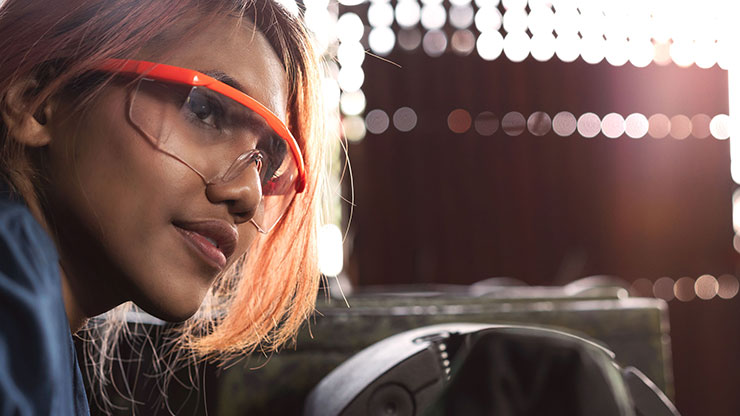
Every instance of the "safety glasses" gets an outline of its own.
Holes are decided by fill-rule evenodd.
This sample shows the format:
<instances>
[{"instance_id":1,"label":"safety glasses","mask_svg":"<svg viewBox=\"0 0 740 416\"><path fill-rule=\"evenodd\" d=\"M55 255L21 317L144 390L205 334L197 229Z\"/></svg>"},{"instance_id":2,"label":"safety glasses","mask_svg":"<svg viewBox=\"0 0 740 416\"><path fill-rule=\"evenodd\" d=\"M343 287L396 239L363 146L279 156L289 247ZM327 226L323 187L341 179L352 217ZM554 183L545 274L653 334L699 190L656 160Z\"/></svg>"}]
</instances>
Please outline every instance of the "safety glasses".
<instances>
[{"instance_id":1,"label":"safety glasses","mask_svg":"<svg viewBox=\"0 0 740 416\"><path fill-rule=\"evenodd\" d=\"M133 60L109 59L96 69L101 71L130 77L136 80L128 100L128 118L137 130L159 150L179 161L199 175L206 185L227 182L240 178L259 188L261 201L251 220L259 232L266 234L279 222L293 198L305 188L305 174L302 155L295 139L282 121L263 105L243 92L198 71L164 64Z\"/></svg>"}]
</instances>

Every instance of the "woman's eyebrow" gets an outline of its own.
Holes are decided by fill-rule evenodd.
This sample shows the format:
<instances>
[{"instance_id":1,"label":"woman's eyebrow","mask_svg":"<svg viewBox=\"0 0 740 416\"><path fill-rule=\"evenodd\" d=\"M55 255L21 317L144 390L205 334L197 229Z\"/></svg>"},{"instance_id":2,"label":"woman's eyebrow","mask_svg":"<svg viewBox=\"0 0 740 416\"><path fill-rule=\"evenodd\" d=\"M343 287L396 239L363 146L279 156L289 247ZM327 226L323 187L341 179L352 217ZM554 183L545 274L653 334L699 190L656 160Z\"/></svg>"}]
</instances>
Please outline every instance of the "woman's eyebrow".
<instances>
[{"instance_id":1,"label":"woman's eyebrow","mask_svg":"<svg viewBox=\"0 0 740 416\"><path fill-rule=\"evenodd\" d=\"M247 93L244 86L235 79L226 73L222 71L216 70L212 70L208 71L198 71L228 85L246 94Z\"/></svg>"}]
</instances>

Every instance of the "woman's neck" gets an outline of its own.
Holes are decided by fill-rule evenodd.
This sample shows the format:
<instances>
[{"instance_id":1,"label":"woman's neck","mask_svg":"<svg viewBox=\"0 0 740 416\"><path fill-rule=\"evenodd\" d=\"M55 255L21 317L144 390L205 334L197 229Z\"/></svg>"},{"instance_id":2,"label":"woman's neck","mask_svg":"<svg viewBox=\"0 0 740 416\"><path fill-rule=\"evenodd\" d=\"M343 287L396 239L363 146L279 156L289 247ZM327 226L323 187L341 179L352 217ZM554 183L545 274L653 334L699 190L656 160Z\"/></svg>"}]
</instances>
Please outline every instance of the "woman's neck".
<instances>
[{"instance_id":1,"label":"woman's neck","mask_svg":"<svg viewBox=\"0 0 740 416\"><path fill-rule=\"evenodd\" d=\"M60 265L60 270L62 290L63 299L70 330L73 334L80 330L84 325L88 318L84 313L70 286L68 278L64 270Z\"/></svg>"}]
</instances>

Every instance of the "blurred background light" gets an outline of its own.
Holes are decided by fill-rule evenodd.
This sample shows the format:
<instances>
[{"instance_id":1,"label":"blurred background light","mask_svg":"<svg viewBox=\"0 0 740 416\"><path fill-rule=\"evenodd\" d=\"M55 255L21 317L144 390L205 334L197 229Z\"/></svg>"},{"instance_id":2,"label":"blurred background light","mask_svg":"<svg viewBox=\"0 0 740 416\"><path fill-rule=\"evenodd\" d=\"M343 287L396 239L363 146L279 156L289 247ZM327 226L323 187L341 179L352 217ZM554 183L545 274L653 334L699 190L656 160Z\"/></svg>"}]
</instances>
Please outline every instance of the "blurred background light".
<instances>
[{"instance_id":1,"label":"blurred background light","mask_svg":"<svg viewBox=\"0 0 740 416\"><path fill-rule=\"evenodd\" d=\"M670 135L675 139L682 140L688 137L691 133L692 128L691 121L687 116L683 115L676 115L670 118L670 123L671 127L670 131Z\"/></svg>"},{"instance_id":2,"label":"blurred background light","mask_svg":"<svg viewBox=\"0 0 740 416\"><path fill-rule=\"evenodd\" d=\"M411 28L407 29L402 29L398 31L397 36L397 41L399 46L403 49L408 51L412 51L416 49L420 46L422 39L422 32L417 28Z\"/></svg>"},{"instance_id":3,"label":"blurred background light","mask_svg":"<svg viewBox=\"0 0 740 416\"><path fill-rule=\"evenodd\" d=\"M416 114L414 110L409 107L401 107L394 112L393 117L393 124L396 129L402 132L407 132L412 130L416 127L418 119Z\"/></svg>"},{"instance_id":4,"label":"blurred background light","mask_svg":"<svg viewBox=\"0 0 740 416\"><path fill-rule=\"evenodd\" d=\"M422 7L421 12L421 23L424 28L428 30L441 29L444 25L446 21L446 10L442 4L427 4Z\"/></svg>"},{"instance_id":5,"label":"blurred background light","mask_svg":"<svg viewBox=\"0 0 740 416\"><path fill-rule=\"evenodd\" d=\"M514 62L520 62L527 58L530 52L530 48L531 38L524 32L511 32L513 33L508 33L504 39L504 52L508 59Z\"/></svg>"},{"instance_id":6,"label":"blurred background light","mask_svg":"<svg viewBox=\"0 0 740 416\"><path fill-rule=\"evenodd\" d=\"M476 28L482 33L493 32L497 31L501 28L502 22L502 17L498 9L494 6L489 6L485 5L478 9L474 19Z\"/></svg>"},{"instance_id":7,"label":"blurred background light","mask_svg":"<svg viewBox=\"0 0 740 416\"><path fill-rule=\"evenodd\" d=\"M552 125L552 121L550 117L546 112L538 111L531 114L527 121L527 127L531 134L535 136L543 136L550 132Z\"/></svg>"},{"instance_id":8,"label":"blurred background light","mask_svg":"<svg viewBox=\"0 0 740 416\"><path fill-rule=\"evenodd\" d=\"M376 135L384 133L388 129L390 121L388 116L383 110L375 109L368 112L365 117L365 123L367 131Z\"/></svg>"},{"instance_id":9,"label":"blurred background light","mask_svg":"<svg viewBox=\"0 0 740 416\"><path fill-rule=\"evenodd\" d=\"M605 58L606 48L606 42L603 37L590 35L582 38L580 43L581 55L584 61L590 64L596 64L600 62Z\"/></svg>"},{"instance_id":10,"label":"blurred background light","mask_svg":"<svg viewBox=\"0 0 740 416\"><path fill-rule=\"evenodd\" d=\"M531 50L531 54L536 61L545 62L551 59L555 55L556 39L551 33L547 34L534 34L530 42Z\"/></svg>"},{"instance_id":11,"label":"blurred background light","mask_svg":"<svg viewBox=\"0 0 740 416\"><path fill-rule=\"evenodd\" d=\"M370 48L375 54L383 56L390 53L395 45L395 32L389 27L375 27L370 32L368 39L368 44Z\"/></svg>"},{"instance_id":12,"label":"blurred background light","mask_svg":"<svg viewBox=\"0 0 740 416\"><path fill-rule=\"evenodd\" d=\"M492 112L484 111L479 114L476 118L474 124L476 132L482 136L490 136L494 134L498 130L499 126L499 120L497 116Z\"/></svg>"},{"instance_id":13,"label":"blurred background light","mask_svg":"<svg viewBox=\"0 0 740 416\"><path fill-rule=\"evenodd\" d=\"M648 133L649 125L648 119L642 114L638 113L633 113L628 116L625 120L625 133L630 137L634 139L639 139L643 137Z\"/></svg>"},{"instance_id":14,"label":"blurred background light","mask_svg":"<svg viewBox=\"0 0 740 416\"><path fill-rule=\"evenodd\" d=\"M342 67L355 66L361 66L365 57L365 51L360 42L354 41L344 42L339 44L336 54L337 56L337 60Z\"/></svg>"},{"instance_id":15,"label":"blurred background light","mask_svg":"<svg viewBox=\"0 0 740 416\"><path fill-rule=\"evenodd\" d=\"M342 42L351 42L353 41L358 42L361 40L364 33L364 26L361 19L357 14L350 12L346 12L339 17L337 21L337 37Z\"/></svg>"},{"instance_id":16,"label":"blurred background light","mask_svg":"<svg viewBox=\"0 0 740 416\"><path fill-rule=\"evenodd\" d=\"M740 289L740 283L736 277L731 275L723 275L718 277L718 296L723 299L731 299L735 297Z\"/></svg>"},{"instance_id":17,"label":"blurred background light","mask_svg":"<svg viewBox=\"0 0 740 416\"><path fill-rule=\"evenodd\" d=\"M692 40L679 38L674 40L670 47L670 52L671 58L675 64L681 67L687 67L693 64L694 60L694 44Z\"/></svg>"},{"instance_id":18,"label":"blurred background light","mask_svg":"<svg viewBox=\"0 0 740 416\"><path fill-rule=\"evenodd\" d=\"M521 113L517 112L509 112L502 117L501 122L501 128L507 135L512 136L517 136L521 134L525 131L526 127L526 119Z\"/></svg>"},{"instance_id":19,"label":"blurred background light","mask_svg":"<svg viewBox=\"0 0 740 416\"><path fill-rule=\"evenodd\" d=\"M581 39L577 33L566 33L564 34L559 34L556 39L555 44L555 52L559 59L564 62L572 62L576 60L580 54L580 45Z\"/></svg>"},{"instance_id":20,"label":"blurred background light","mask_svg":"<svg viewBox=\"0 0 740 416\"><path fill-rule=\"evenodd\" d=\"M719 140L727 140L730 136L730 119L728 115L724 114L720 114L713 117L710 123L710 131L713 137Z\"/></svg>"},{"instance_id":21,"label":"blurred background light","mask_svg":"<svg viewBox=\"0 0 740 416\"><path fill-rule=\"evenodd\" d=\"M625 132L625 120L620 114L616 113L609 113L602 119L601 126L602 131L604 135L608 138L614 139L622 136Z\"/></svg>"},{"instance_id":22,"label":"blurred background light","mask_svg":"<svg viewBox=\"0 0 740 416\"><path fill-rule=\"evenodd\" d=\"M659 139L666 137L670 132L671 128L670 123L670 119L666 115L662 114L654 114L648 119L649 123L649 127L648 132L650 136L654 138Z\"/></svg>"},{"instance_id":23,"label":"blurred background light","mask_svg":"<svg viewBox=\"0 0 740 416\"><path fill-rule=\"evenodd\" d=\"M580 135L585 138L592 138L599 134L601 130L601 122L598 116L594 113L589 112L580 116L577 123L577 129Z\"/></svg>"},{"instance_id":24,"label":"blurred background light","mask_svg":"<svg viewBox=\"0 0 740 416\"><path fill-rule=\"evenodd\" d=\"M385 2L372 2L368 8L367 15L368 23L374 27L390 27L394 20L394 10L392 4Z\"/></svg>"},{"instance_id":25,"label":"blurred background light","mask_svg":"<svg viewBox=\"0 0 740 416\"><path fill-rule=\"evenodd\" d=\"M631 296L638 297L653 297L653 283L649 279L643 278L638 278L631 283L629 291Z\"/></svg>"},{"instance_id":26,"label":"blurred background light","mask_svg":"<svg viewBox=\"0 0 740 416\"><path fill-rule=\"evenodd\" d=\"M695 137L701 139L707 138L710 134L710 127L711 119L708 115L704 114L697 114L692 117L690 121L692 130L691 134Z\"/></svg>"},{"instance_id":27,"label":"blurred background light","mask_svg":"<svg viewBox=\"0 0 740 416\"><path fill-rule=\"evenodd\" d=\"M449 18L450 24L454 27L458 29L466 29L472 25L474 21L475 15L473 7L469 4L462 5L454 5L450 7L449 14Z\"/></svg>"},{"instance_id":28,"label":"blurred background light","mask_svg":"<svg viewBox=\"0 0 740 416\"><path fill-rule=\"evenodd\" d=\"M358 115L364 112L366 104L365 96L362 90L357 90L359 91L347 92L342 93L340 101L340 106L341 110L344 115Z\"/></svg>"},{"instance_id":29,"label":"blurred background light","mask_svg":"<svg viewBox=\"0 0 740 416\"><path fill-rule=\"evenodd\" d=\"M476 43L475 35L469 30L464 29L462 30L458 30L453 33L450 43L452 48L455 53L462 56L466 56L470 54L475 49Z\"/></svg>"},{"instance_id":30,"label":"blurred background light","mask_svg":"<svg viewBox=\"0 0 740 416\"><path fill-rule=\"evenodd\" d=\"M553 119L553 131L560 136L565 137L572 135L576 131L577 127L577 121L574 115L569 112L564 111L556 114Z\"/></svg>"},{"instance_id":31,"label":"blurred background light","mask_svg":"<svg viewBox=\"0 0 740 416\"><path fill-rule=\"evenodd\" d=\"M528 19L527 12L522 8L517 8L515 9L510 9L506 10L503 16L503 27L506 32L511 33L526 32L528 24Z\"/></svg>"},{"instance_id":32,"label":"blurred background light","mask_svg":"<svg viewBox=\"0 0 740 416\"><path fill-rule=\"evenodd\" d=\"M502 0L501 3L505 10L506 9L521 9L523 10L527 5L527 0Z\"/></svg>"},{"instance_id":33,"label":"blurred background light","mask_svg":"<svg viewBox=\"0 0 740 416\"><path fill-rule=\"evenodd\" d=\"M542 35L552 35L555 28L555 17L553 11L548 7L537 7L533 8L530 6L531 10L527 17L526 24L533 36Z\"/></svg>"},{"instance_id":34,"label":"blurred background light","mask_svg":"<svg viewBox=\"0 0 740 416\"><path fill-rule=\"evenodd\" d=\"M319 230L317 238L318 242L318 257L319 269L322 274L326 276L336 276L342 271L343 265L342 233L338 226L334 224L327 224L322 226Z\"/></svg>"},{"instance_id":35,"label":"blurred background light","mask_svg":"<svg viewBox=\"0 0 740 416\"><path fill-rule=\"evenodd\" d=\"M694 289L697 297L703 300L709 300L717 296L719 289L719 284L716 278L710 275L706 274L701 276L696 280Z\"/></svg>"},{"instance_id":36,"label":"blurred background light","mask_svg":"<svg viewBox=\"0 0 740 416\"><path fill-rule=\"evenodd\" d=\"M449 128L452 132L460 134L468 131L471 125L472 120L469 112L463 109L455 109L448 115L447 119L447 123Z\"/></svg>"},{"instance_id":37,"label":"blurred background light","mask_svg":"<svg viewBox=\"0 0 740 416\"><path fill-rule=\"evenodd\" d=\"M350 141L355 142L359 142L365 137L366 133L366 128L365 123L362 117L358 116L347 116L342 119L342 127L344 131L344 136Z\"/></svg>"},{"instance_id":38,"label":"blurred background light","mask_svg":"<svg viewBox=\"0 0 740 416\"><path fill-rule=\"evenodd\" d=\"M658 298L668 301L674 299L674 281L669 277L662 277L653 282L653 295Z\"/></svg>"},{"instance_id":39,"label":"blurred background light","mask_svg":"<svg viewBox=\"0 0 740 416\"><path fill-rule=\"evenodd\" d=\"M671 45L670 40L665 42L654 43L654 57L653 59L656 64L663 66L670 64L672 61L670 53L670 49Z\"/></svg>"},{"instance_id":40,"label":"blurred background light","mask_svg":"<svg viewBox=\"0 0 740 416\"><path fill-rule=\"evenodd\" d=\"M424 34L422 42L422 46L427 55L431 57L438 57L442 55L445 51L447 47L447 38L444 31L435 29L436 30L431 30Z\"/></svg>"},{"instance_id":41,"label":"blurred background light","mask_svg":"<svg viewBox=\"0 0 740 416\"><path fill-rule=\"evenodd\" d=\"M421 10L419 3L415 0L399 0L395 8L396 22L403 28L407 28L415 26L420 22Z\"/></svg>"},{"instance_id":42,"label":"blurred background light","mask_svg":"<svg viewBox=\"0 0 740 416\"><path fill-rule=\"evenodd\" d=\"M655 49L649 38L636 38L634 39L630 38L629 43L629 62L634 66L640 68L646 67L653 61Z\"/></svg>"},{"instance_id":43,"label":"blurred background light","mask_svg":"<svg viewBox=\"0 0 740 416\"><path fill-rule=\"evenodd\" d=\"M490 61L499 57L503 51L504 43L504 39L498 31L488 31L480 34L476 43L476 47L479 55L482 59Z\"/></svg>"},{"instance_id":44,"label":"blurred background light","mask_svg":"<svg viewBox=\"0 0 740 416\"><path fill-rule=\"evenodd\" d=\"M674 287L674 294L675 298L681 301L685 302L693 300L696 296L695 287L695 282L692 278L688 277L681 277L675 282Z\"/></svg>"},{"instance_id":45,"label":"blurred background light","mask_svg":"<svg viewBox=\"0 0 740 416\"><path fill-rule=\"evenodd\" d=\"M351 67L344 67L340 69L338 75L337 79L340 87L343 91L351 92L359 90L361 88L364 81L364 73L361 67L349 66Z\"/></svg>"}]
</instances>

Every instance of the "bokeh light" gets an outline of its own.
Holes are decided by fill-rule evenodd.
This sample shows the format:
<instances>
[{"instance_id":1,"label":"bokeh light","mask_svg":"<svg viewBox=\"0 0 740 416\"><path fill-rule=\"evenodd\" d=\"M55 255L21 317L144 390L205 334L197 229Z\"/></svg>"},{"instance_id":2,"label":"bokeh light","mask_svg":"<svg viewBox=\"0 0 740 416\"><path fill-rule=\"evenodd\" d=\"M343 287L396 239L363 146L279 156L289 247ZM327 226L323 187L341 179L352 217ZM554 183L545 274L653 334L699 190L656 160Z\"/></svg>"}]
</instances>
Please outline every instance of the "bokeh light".
<instances>
[{"instance_id":1,"label":"bokeh light","mask_svg":"<svg viewBox=\"0 0 740 416\"><path fill-rule=\"evenodd\" d=\"M342 42L360 41L364 33L364 26L360 17L356 14L348 11L340 16L337 21L337 37Z\"/></svg>"},{"instance_id":2,"label":"bokeh light","mask_svg":"<svg viewBox=\"0 0 740 416\"><path fill-rule=\"evenodd\" d=\"M348 67L344 67L340 69L338 75L337 79L340 87L342 91L351 92L359 90L362 86L364 82L364 73L361 67L350 66Z\"/></svg>"},{"instance_id":3,"label":"bokeh light","mask_svg":"<svg viewBox=\"0 0 740 416\"><path fill-rule=\"evenodd\" d=\"M723 299L731 299L735 297L740 289L740 283L736 277L731 275L723 275L718 277L718 296Z\"/></svg>"},{"instance_id":4,"label":"bokeh light","mask_svg":"<svg viewBox=\"0 0 740 416\"><path fill-rule=\"evenodd\" d=\"M447 118L447 122L449 129L455 133L463 133L467 132L470 128L472 120L469 112L463 109L455 109L449 114Z\"/></svg>"},{"instance_id":5,"label":"bokeh light","mask_svg":"<svg viewBox=\"0 0 740 416\"><path fill-rule=\"evenodd\" d=\"M515 32L511 33L508 33L504 39L504 52L508 59L514 62L520 62L527 58L530 52L530 48L531 38L524 32Z\"/></svg>"},{"instance_id":6,"label":"bokeh light","mask_svg":"<svg viewBox=\"0 0 740 416\"><path fill-rule=\"evenodd\" d=\"M556 114L553 119L553 131L560 136L565 137L572 135L576 131L577 127L577 121L574 115L569 112L564 111Z\"/></svg>"},{"instance_id":7,"label":"bokeh light","mask_svg":"<svg viewBox=\"0 0 740 416\"><path fill-rule=\"evenodd\" d=\"M526 119L521 113L517 112L509 112L502 117L501 124L501 128L507 135L512 136L517 136L521 134L525 131L526 127Z\"/></svg>"},{"instance_id":8,"label":"bokeh light","mask_svg":"<svg viewBox=\"0 0 740 416\"><path fill-rule=\"evenodd\" d=\"M719 284L716 278L712 276L707 274L701 276L696 280L694 289L697 297L704 300L709 300L717 296L719 288Z\"/></svg>"},{"instance_id":9,"label":"bokeh light","mask_svg":"<svg viewBox=\"0 0 740 416\"><path fill-rule=\"evenodd\" d=\"M342 126L344 131L344 135L349 141L354 142L359 142L365 137L366 133L366 128L365 123L362 117L358 116L347 116L342 119Z\"/></svg>"},{"instance_id":10,"label":"bokeh light","mask_svg":"<svg viewBox=\"0 0 740 416\"><path fill-rule=\"evenodd\" d=\"M552 125L552 121L550 117L547 113L540 111L531 114L527 121L527 127L531 134L535 136L543 136L550 132Z\"/></svg>"},{"instance_id":11,"label":"bokeh light","mask_svg":"<svg viewBox=\"0 0 740 416\"><path fill-rule=\"evenodd\" d=\"M370 32L368 39L368 43L371 49L375 54L383 56L386 55L392 51L395 44L395 32L389 27L375 27Z\"/></svg>"},{"instance_id":12,"label":"bokeh light","mask_svg":"<svg viewBox=\"0 0 740 416\"><path fill-rule=\"evenodd\" d=\"M480 33L496 32L501 28L502 22L502 17L498 9L494 6L485 5L480 7L476 14L474 19L476 27Z\"/></svg>"},{"instance_id":13,"label":"bokeh light","mask_svg":"<svg viewBox=\"0 0 740 416\"><path fill-rule=\"evenodd\" d=\"M454 32L451 38L450 44L452 48L455 53L462 56L466 56L470 54L475 49L476 41L475 36L470 30L465 29L461 30L458 30Z\"/></svg>"},{"instance_id":14,"label":"bokeh light","mask_svg":"<svg viewBox=\"0 0 740 416\"><path fill-rule=\"evenodd\" d=\"M634 139L639 139L643 137L648 133L649 127L649 122L647 118L643 114L637 113L633 113L628 116L625 120L625 133L630 137Z\"/></svg>"},{"instance_id":15,"label":"bokeh light","mask_svg":"<svg viewBox=\"0 0 740 416\"><path fill-rule=\"evenodd\" d=\"M365 117L365 123L367 131L371 133L376 135L384 133L388 129L390 121L388 116L383 110L375 109L368 112Z\"/></svg>"},{"instance_id":16,"label":"bokeh light","mask_svg":"<svg viewBox=\"0 0 740 416\"><path fill-rule=\"evenodd\" d=\"M577 33L565 33L557 36L555 43L555 53L560 60L564 62L572 62L576 60L580 53L580 45L581 39Z\"/></svg>"},{"instance_id":17,"label":"bokeh light","mask_svg":"<svg viewBox=\"0 0 740 416\"><path fill-rule=\"evenodd\" d=\"M492 112L484 111L477 116L475 120L474 125L476 132L482 136L490 136L494 134L498 130L499 126L499 120L497 116Z\"/></svg>"},{"instance_id":18,"label":"bokeh light","mask_svg":"<svg viewBox=\"0 0 740 416\"><path fill-rule=\"evenodd\" d=\"M368 8L367 15L368 23L374 27L389 27L392 25L394 18L394 10L390 3L384 2L372 2Z\"/></svg>"},{"instance_id":19,"label":"bokeh light","mask_svg":"<svg viewBox=\"0 0 740 416\"><path fill-rule=\"evenodd\" d=\"M585 62L592 64L596 64L600 62L605 58L606 46L606 42L602 36L584 36L581 40L580 46L581 50L581 56Z\"/></svg>"},{"instance_id":20,"label":"bokeh light","mask_svg":"<svg viewBox=\"0 0 740 416\"><path fill-rule=\"evenodd\" d=\"M472 25L474 20L475 14L473 8L469 3L464 5L454 5L450 8L449 13L449 18L450 24L454 27L458 29L466 29Z\"/></svg>"},{"instance_id":21,"label":"bokeh light","mask_svg":"<svg viewBox=\"0 0 740 416\"><path fill-rule=\"evenodd\" d=\"M666 115L662 114L654 114L648 119L649 123L649 127L648 132L650 136L654 138L659 139L666 137L670 132L671 128L670 123L670 119Z\"/></svg>"},{"instance_id":22,"label":"bokeh light","mask_svg":"<svg viewBox=\"0 0 740 416\"><path fill-rule=\"evenodd\" d=\"M670 130L670 134L674 139L682 140L688 137L691 133L692 128L691 121L687 116L683 115L676 115L670 118L670 124L671 126Z\"/></svg>"},{"instance_id":23,"label":"bokeh light","mask_svg":"<svg viewBox=\"0 0 740 416\"><path fill-rule=\"evenodd\" d=\"M416 49L421 45L422 37L422 32L417 28L411 28L407 29L402 29L398 31L397 35L397 39L399 46L403 49L408 51L412 51Z\"/></svg>"},{"instance_id":24,"label":"bokeh light","mask_svg":"<svg viewBox=\"0 0 740 416\"><path fill-rule=\"evenodd\" d=\"M730 136L730 119L728 115L724 114L719 114L712 118L710 125L710 131L713 137L719 140L727 140Z\"/></svg>"},{"instance_id":25,"label":"bokeh light","mask_svg":"<svg viewBox=\"0 0 740 416\"><path fill-rule=\"evenodd\" d=\"M418 24L421 16L421 9L419 3L415 0L399 0L395 8L396 22L403 28L409 28Z\"/></svg>"},{"instance_id":26,"label":"bokeh light","mask_svg":"<svg viewBox=\"0 0 740 416\"><path fill-rule=\"evenodd\" d=\"M512 9L507 9L503 16L503 27L506 32L511 33L524 33L527 29L528 21L528 17L526 12L524 8L516 8Z\"/></svg>"},{"instance_id":27,"label":"bokeh light","mask_svg":"<svg viewBox=\"0 0 740 416\"><path fill-rule=\"evenodd\" d=\"M592 138L599 134L601 130L601 122L598 116L599 115L589 112L580 116L578 120L577 127L579 133L582 137L587 138Z\"/></svg>"},{"instance_id":28,"label":"bokeh light","mask_svg":"<svg viewBox=\"0 0 740 416\"><path fill-rule=\"evenodd\" d=\"M695 284L694 280L689 277L681 277L675 282L674 287L674 294L675 298L681 301L685 302L693 300L697 296L694 288Z\"/></svg>"},{"instance_id":29,"label":"bokeh light","mask_svg":"<svg viewBox=\"0 0 740 416\"><path fill-rule=\"evenodd\" d=\"M695 114L691 119L692 133L694 137L701 139L707 138L711 134L710 129L711 117L705 114Z\"/></svg>"},{"instance_id":30,"label":"bokeh light","mask_svg":"<svg viewBox=\"0 0 740 416\"><path fill-rule=\"evenodd\" d=\"M447 47L447 38L445 34L442 30L429 30L424 36L422 42L422 46L427 55L431 57L438 57L442 55L445 51Z\"/></svg>"},{"instance_id":31,"label":"bokeh light","mask_svg":"<svg viewBox=\"0 0 740 416\"><path fill-rule=\"evenodd\" d=\"M362 90L351 92L346 92L342 93L340 101L340 106L341 110L344 115L359 115L365 110L366 102L365 96Z\"/></svg>"},{"instance_id":32,"label":"bokeh light","mask_svg":"<svg viewBox=\"0 0 740 416\"><path fill-rule=\"evenodd\" d=\"M490 61L499 57L503 51L504 39L498 31L488 31L480 34L476 43L476 47L479 55L482 59Z\"/></svg>"},{"instance_id":33,"label":"bokeh light","mask_svg":"<svg viewBox=\"0 0 740 416\"><path fill-rule=\"evenodd\" d=\"M601 126L602 131L604 135L608 138L614 139L622 136L625 132L625 120L620 114L616 113L609 113L602 119Z\"/></svg>"},{"instance_id":34,"label":"bokeh light","mask_svg":"<svg viewBox=\"0 0 740 416\"><path fill-rule=\"evenodd\" d=\"M535 34L532 38L530 43L531 49L531 54L536 61L544 62L549 61L555 55L556 39L551 33L549 34Z\"/></svg>"},{"instance_id":35,"label":"bokeh light","mask_svg":"<svg viewBox=\"0 0 740 416\"><path fill-rule=\"evenodd\" d=\"M446 21L446 10L442 4L427 4L422 7L421 12L421 23L424 28L428 30L441 29L444 25Z\"/></svg>"},{"instance_id":36,"label":"bokeh light","mask_svg":"<svg viewBox=\"0 0 740 416\"><path fill-rule=\"evenodd\" d=\"M337 60L342 67L353 66L361 66L365 57L365 51L360 42L353 41L355 42L344 42L340 43L337 49Z\"/></svg>"},{"instance_id":37,"label":"bokeh light","mask_svg":"<svg viewBox=\"0 0 740 416\"><path fill-rule=\"evenodd\" d=\"M638 297L649 297L653 296L653 284L650 280L643 278L638 278L631 283L629 291L631 296Z\"/></svg>"},{"instance_id":38,"label":"bokeh light","mask_svg":"<svg viewBox=\"0 0 740 416\"><path fill-rule=\"evenodd\" d=\"M674 281L669 277L662 277L653 282L653 295L658 298L668 301L674 299Z\"/></svg>"},{"instance_id":39,"label":"bokeh light","mask_svg":"<svg viewBox=\"0 0 740 416\"><path fill-rule=\"evenodd\" d=\"M393 124L397 130L403 132L407 132L412 130L416 127L418 119L416 114L414 110L408 107L401 107L394 112L393 117Z\"/></svg>"},{"instance_id":40,"label":"bokeh light","mask_svg":"<svg viewBox=\"0 0 740 416\"><path fill-rule=\"evenodd\" d=\"M342 233L338 226L334 224L325 224L319 229L317 237L318 255L318 259L319 269L322 274L326 276L336 276L342 271L343 263Z\"/></svg>"}]
</instances>

